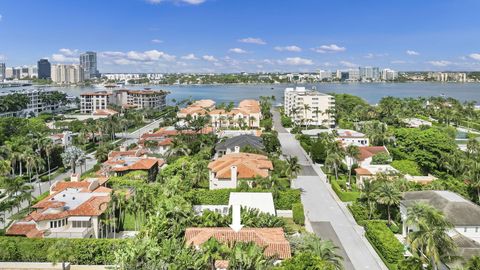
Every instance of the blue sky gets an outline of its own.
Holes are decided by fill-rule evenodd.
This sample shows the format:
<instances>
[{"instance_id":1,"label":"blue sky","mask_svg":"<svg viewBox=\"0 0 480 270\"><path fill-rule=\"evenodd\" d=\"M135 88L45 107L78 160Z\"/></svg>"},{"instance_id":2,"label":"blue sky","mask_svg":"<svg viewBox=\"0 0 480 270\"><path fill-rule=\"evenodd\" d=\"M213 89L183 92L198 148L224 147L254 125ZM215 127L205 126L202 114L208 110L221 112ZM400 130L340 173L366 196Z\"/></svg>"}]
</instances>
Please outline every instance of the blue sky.
<instances>
[{"instance_id":1,"label":"blue sky","mask_svg":"<svg viewBox=\"0 0 480 270\"><path fill-rule=\"evenodd\" d=\"M44 56L57 63L69 63L77 61L79 52L89 50L98 51L99 68L101 72L208 72L271 71L305 71L345 69L361 66L389 67L398 70L480 70L480 0L405 0L399 1L343 0L119 0L0 0L0 61L6 62L8 66L31 65Z\"/></svg>"}]
</instances>

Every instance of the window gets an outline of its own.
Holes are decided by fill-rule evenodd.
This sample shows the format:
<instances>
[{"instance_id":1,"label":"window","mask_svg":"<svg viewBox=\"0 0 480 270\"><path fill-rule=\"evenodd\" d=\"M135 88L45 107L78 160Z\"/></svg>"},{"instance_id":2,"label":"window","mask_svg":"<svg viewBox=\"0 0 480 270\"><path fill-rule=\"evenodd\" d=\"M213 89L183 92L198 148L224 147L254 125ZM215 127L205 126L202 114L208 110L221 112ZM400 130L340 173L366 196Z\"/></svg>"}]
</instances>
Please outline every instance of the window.
<instances>
[{"instance_id":1,"label":"window","mask_svg":"<svg viewBox=\"0 0 480 270\"><path fill-rule=\"evenodd\" d=\"M478 233L478 227L475 227L475 232Z\"/></svg>"},{"instance_id":2,"label":"window","mask_svg":"<svg viewBox=\"0 0 480 270\"><path fill-rule=\"evenodd\" d=\"M464 232L467 232L467 227L465 227L464 230Z\"/></svg>"}]
</instances>

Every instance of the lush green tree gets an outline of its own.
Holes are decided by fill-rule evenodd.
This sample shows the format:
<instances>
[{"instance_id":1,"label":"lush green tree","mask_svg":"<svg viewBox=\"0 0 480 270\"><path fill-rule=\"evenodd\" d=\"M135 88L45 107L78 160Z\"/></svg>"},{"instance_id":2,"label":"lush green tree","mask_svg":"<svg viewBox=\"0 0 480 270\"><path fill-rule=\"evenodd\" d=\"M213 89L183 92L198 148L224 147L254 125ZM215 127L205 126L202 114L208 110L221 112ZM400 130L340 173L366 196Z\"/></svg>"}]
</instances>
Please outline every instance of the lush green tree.
<instances>
[{"instance_id":1,"label":"lush green tree","mask_svg":"<svg viewBox=\"0 0 480 270\"><path fill-rule=\"evenodd\" d=\"M468 260L465 266L465 270L475 270L480 269L480 256L474 256L469 259Z\"/></svg>"},{"instance_id":2,"label":"lush green tree","mask_svg":"<svg viewBox=\"0 0 480 270\"><path fill-rule=\"evenodd\" d=\"M377 195L376 197L378 203L386 206L387 208L388 224L391 224L391 207L394 206L399 205L401 198L401 194L397 188L391 183L387 182L385 182L380 185L376 191Z\"/></svg>"}]
</instances>

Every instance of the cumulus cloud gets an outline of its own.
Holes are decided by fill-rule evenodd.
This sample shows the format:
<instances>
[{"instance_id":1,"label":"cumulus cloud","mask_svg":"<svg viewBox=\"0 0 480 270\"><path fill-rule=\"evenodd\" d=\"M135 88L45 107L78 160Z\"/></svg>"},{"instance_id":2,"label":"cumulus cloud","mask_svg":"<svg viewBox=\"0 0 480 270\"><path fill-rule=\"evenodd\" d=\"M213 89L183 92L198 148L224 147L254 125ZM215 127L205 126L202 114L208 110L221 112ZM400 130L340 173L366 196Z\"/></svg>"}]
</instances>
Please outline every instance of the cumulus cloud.
<instances>
[{"instance_id":1,"label":"cumulus cloud","mask_svg":"<svg viewBox=\"0 0 480 270\"><path fill-rule=\"evenodd\" d=\"M240 48L233 48L228 50L230 51L228 52L240 54L244 54L248 52Z\"/></svg>"},{"instance_id":2,"label":"cumulus cloud","mask_svg":"<svg viewBox=\"0 0 480 270\"><path fill-rule=\"evenodd\" d=\"M50 58L53 62L66 63L78 62L79 60L78 55L79 57L79 50L75 49L60 48L57 54L56 53L52 54L51 58Z\"/></svg>"},{"instance_id":3,"label":"cumulus cloud","mask_svg":"<svg viewBox=\"0 0 480 270\"><path fill-rule=\"evenodd\" d=\"M407 55L416 56L420 55L420 53L416 51L412 50L407 50L406 53Z\"/></svg>"},{"instance_id":4,"label":"cumulus cloud","mask_svg":"<svg viewBox=\"0 0 480 270\"><path fill-rule=\"evenodd\" d=\"M480 53L473 53L469 55L470 58L475 60L480 61Z\"/></svg>"},{"instance_id":5,"label":"cumulus cloud","mask_svg":"<svg viewBox=\"0 0 480 270\"><path fill-rule=\"evenodd\" d=\"M313 61L310 59L303 58L299 57L292 57L290 58L286 58L283 60L279 60L278 63L284 65L300 66L301 65L313 65Z\"/></svg>"},{"instance_id":6,"label":"cumulus cloud","mask_svg":"<svg viewBox=\"0 0 480 270\"><path fill-rule=\"evenodd\" d=\"M209 62L216 62L219 60L217 59L213 56L209 55L205 55L201 57L203 58L202 59Z\"/></svg>"},{"instance_id":7,"label":"cumulus cloud","mask_svg":"<svg viewBox=\"0 0 480 270\"><path fill-rule=\"evenodd\" d=\"M175 60L175 56L167 54L161 51L155 50L150 50L148 51L142 52L134 51L130 51L126 53L126 58L130 60L137 61L157 61L162 59L168 61L173 61Z\"/></svg>"},{"instance_id":8,"label":"cumulus cloud","mask_svg":"<svg viewBox=\"0 0 480 270\"><path fill-rule=\"evenodd\" d=\"M408 63L406 61L402 60L394 60L390 62L393 64L403 64Z\"/></svg>"},{"instance_id":9,"label":"cumulus cloud","mask_svg":"<svg viewBox=\"0 0 480 270\"><path fill-rule=\"evenodd\" d=\"M151 42L154 43L158 44L163 43L163 41L159 39L152 39Z\"/></svg>"},{"instance_id":10,"label":"cumulus cloud","mask_svg":"<svg viewBox=\"0 0 480 270\"><path fill-rule=\"evenodd\" d=\"M149 3L154 4L158 4L166 2L172 2L178 4L179 4L198 5L203 3L207 1L205 0L145 0Z\"/></svg>"},{"instance_id":11,"label":"cumulus cloud","mask_svg":"<svg viewBox=\"0 0 480 270\"><path fill-rule=\"evenodd\" d=\"M195 56L195 54L191 53L189 54L188 54L184 56L181 57L181 59L188 60L198 60L198 57Z\"/></svg>"},{"instance_id":12,"label":"cumulus cloud","mask_svg":"<svg viewBox=\"0 0 480 270\"><path fill-rule=\"evenodd\" d=\"M340 64L343 66L350 68L354 68L358 67L358 65L354 63L347 61L340 61Z\"/></svg>"},{"instance_id":13,"label":"cumulus cloud","mask_svg":"<svg viewBox=\"0 0 480 270\"><path fill-rule=\"evenodd\" d=\"M0 61L5 61L6 60L6 56L5 55L1 55L0 53Z\"/></svg>"},{"instance_id":14,"label":"cumulus cloud","mask_svg":"<svg viewBox=\"0 0 480 270\"><path fill-rule=\"evenodd\" d=\"M59 50L60 53L66 56L71 56L78 55L78 49L73 49L73 50L71 49L63 48Z\"/></svg>"},{"instance_id":15,"label":"cumulus cloud","mask_svg":"<svg viewBox=\"0 0 480 270\"><path fill-rule=\"evenodd\" d=\"M1 13L0 16L0 21L1 21L3 17Z\"/></svg>"},{"instance_id":16,"label":"cumulus cloud","mask_svg":"<svg viewBox=\"0 0 480 270\"><path fill-rule=\"evenodd\" d=\"M254 44L261 45L265 45L266 43L265 41L260 38L257 38L250 37L246 38L243 38L237 41L244 43Z\"/></svg>"},{"instance_id":17,"label":"cumulus cloud","mask_svg":"<svg viewBox=\"0 0 480 270\"><path fill-rule=\"evenodd\" d=\"M275 50L280 51L298 52L300 52L303 50L301 48L295 45L292 45L288 46L278 46L274 47Z\"/></svg>"},{"instance_id":18,"label":"cumulus cloud","mask_svg":"<svg viewBox=\"0 0 480 270\"><path fill-rule=\"evenodd\" d=\"M311 49L314 51L320 53L335 53L342 52L346 51L346 48L344 47L339 46L335 44L332 44L328 45L323 45L319 47Z\"/></svg>"},{"instance_id":19,"label":"cumulus cloud","mask_svg":"<svg viewBox=\"0 0 480 270\"><path fill-rule=\"evenodd\" d=\"M450 61L442 60L437 60L435 61L430 61L426 62L434 66L439 67L443 67L448 66L452 64Z\"/></svg>"}]
</instances>

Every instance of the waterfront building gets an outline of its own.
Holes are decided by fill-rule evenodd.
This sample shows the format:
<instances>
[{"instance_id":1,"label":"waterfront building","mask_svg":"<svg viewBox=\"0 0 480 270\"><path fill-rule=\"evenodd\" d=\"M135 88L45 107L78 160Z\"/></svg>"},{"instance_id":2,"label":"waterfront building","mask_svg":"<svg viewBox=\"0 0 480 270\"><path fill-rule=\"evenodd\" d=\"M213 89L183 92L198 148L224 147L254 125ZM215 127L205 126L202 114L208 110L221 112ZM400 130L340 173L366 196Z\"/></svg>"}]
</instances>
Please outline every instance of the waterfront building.
<instances>
[{"instance_id":1,"label":"waterfront building","mask_svg":"<svg viewBox=\"0 0 480 270\"><path fill-rule=\"evenodd\" d=\"M376 81L380 79L380 72L378 67L359 67L359 71L360 79L363 81Z\"/></svg>"},{"instance_id":2,"label":"waterfront building","mask_svg":"<svg viewBox=\"0 0 480 270\"><path fill-rule=\"evenodd\" d=\"M347 72L348 75L346 79L344 80L353 82L355 81L359 81L360 79L360 70L358 69L349 69Z\"/></svg>"},{"instance_id":3,"label":"waterfront building","mask_svg":"<svg viewBox=\"0 0 480 270\"><path fill-rule=\"evenodd\" d=\"M286 88L284 92L284 106L285 114L290 117L298 125L322 125L328 127L335 127L334 115L330 112L335 108L335 101L334 97L314 90L308 90L304 87L297 87L295 88Z\"/></svg>"},{"instance_id":4,"label":"waterfront building","mask_svg":"<svg viewBox=\"0 0 480 270\"><path fill-rule=\"evenodd\" d=\"M41 59L37 62L38 78L39 79L50 79L51 77L51 65L48 59Z\"/></svg>"},{"instance_id":5,"label":"waterfront building","mask_svg":"<svg viewBox=\"0 0 480 270\"><path fill-rule=\"evenodd\" d=\"M211 111L207 112L210 117L212 126L214 130L218 130L224 128L238 128L243 127L256 128L260 128L260 122L262 115L261 116L260 103L256 100L242 100L237 107L231 110L219 109L215 109Z\"/></svg>"},{"instance_id":6,"label":"waterfront building","mask_svg":"<svg viewBox=\"0 0 480 270\"><path fill-rule=\"evenodd\" d=\"M332 73L331 71L319 70L318 75L318 77L320 81L327 80L331 80L332 78Z\"/></svg>"},{"instance_id":7,"label":"waterfront building","mask_svg":"<svg viewBox=\"0 0 480 270\"><path fill-rule=\"evenodd\" d=\"M397 72L393 70L386 68L388 69L383 69L381 73L381 79L384 81L391 81L395 80L398 76Z\"/></svg>"},{"instance_id":8,"label":"waterfront building","mask_svg":"<svg viewBox=\"0 0 480 270\"><path fill-rule=\"evenodd\" d=\"M436 81L445 82L465 82L467 81L467 77L466 73L460 72L429 72L427 76L428 79L432 79Z\"/></svg>"},{"instance_id":9,"label":"waterfront building","mask_svg":"<svg viewBox=\"0 0 480 270\"><path fill-rule=\"evenodd\" d=\"M93 114L97 111L99 110L103 110L107 109L111 96L111 94L106 92L107 91L100 91L98 92L92 92L82 93L80 96L80 113L85 114Z\"/></svg>"},{"instance_id":10,"label":"waterfront building","mask_svg":"<svg viewBox=\"0 0 480 270\"><path fill-rule=\"evenodd\" d=\"M183 119L187 117L189 115L194 119L200 115L204 115L209 111L214 109L215 105L215 101L209 99L207 100L198 100L186 107L181 109L177 114L177 117Z\"/></svg>"},{"instance_id":11,"label":"waterfront building","mask_svg":"<svg viewBox=\"0 0 480 270\"><path fill-rule=\"evenodd\" d=\"M84 72L84 76L86 80L90 80L99 77L99 73L97 69L97 56L96 52L93 52L89 51L80 55L80 66L83 68Z\"/></svg>"},{"instance_id":12,"label":"waterfront building","mask_svg":"<svg viewBox=\"0 0 480 270\"><path fill-rule=\"evenodd\" d=\"M6 67L5 70L5 79L12 79L13 77L13 68L11 67Z\"/></svg>"},{"instance_id":13,"label":"waterfront building","mask_svg":"<svg viewBox=\"0 0 480 270\"><path fill-rule=\"evenodd\" d=\"M0 82L3 82L6 78L6 67L5 63L0 63Z\"/></svg>"},{"instance_id":14,"label":"waterfront building","mask_svg":"<svg viewBox=\"0 0 480 270\"><path fill-rule=\"evenodd\" d=\"M10 227L8 227L5 234L11 236L22 236L30 238L100 238L107 227L101 222L100 218L107 209L112 190L101 185L106 182L106 178L93 178L78 182L78 176L73 176L71 182L56 182L51 186L49 195L31 207L35 210L21 220L13 223Z\"/></svg>"},{"instance_id":15,"label":"waterfront building","mask_svg":"<svg viewBox=\"0 0 480 270\"><path fill-rule=\"evenodd\" d=\"M79 65L75 64L58 64L51 66L51 78L54 83L61 84L75 84L80 83L84 81L84 72L83 68Z\"/></svg>"},{"instance_id":16,"label":"waterfront building","mask_svg":"<svg viewBox=\"0 0 480 270\"><path fill-rule=\"evenodd\" d=\"M166 107L166 97L168 93L167 91L159 90L160 91L148 90L134 90L122 89L113 91L112 98L112 103L126 108L149 109L156 109L160 110Z\"/></svg>"},{"instance_id":17,"label":"waterfront building","mask_svg":"<svg viewBox=\"0 0 480 270\"><path fill-rule=\"evenodd\" d=\"M64 104L56 103L51 103L45 102L42 98L42 96L57 93L60 91L48 89L23 89L21 90L0 92L0 97L15 94L19 94L27 96L29 100L29 102L25 108L18 111L10 111L1 113L0 117L21 117L38 116L38 114L42 112L51 113L58 112L62 109Z\"/></svg>"}]
</instances>

